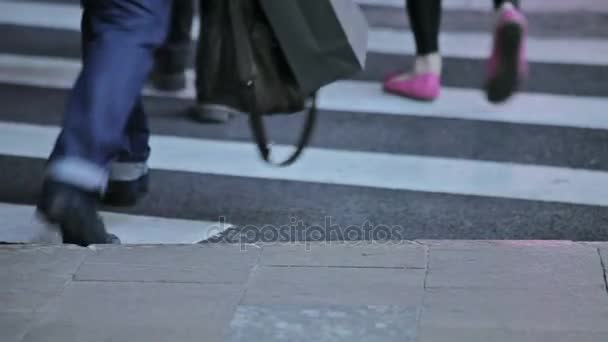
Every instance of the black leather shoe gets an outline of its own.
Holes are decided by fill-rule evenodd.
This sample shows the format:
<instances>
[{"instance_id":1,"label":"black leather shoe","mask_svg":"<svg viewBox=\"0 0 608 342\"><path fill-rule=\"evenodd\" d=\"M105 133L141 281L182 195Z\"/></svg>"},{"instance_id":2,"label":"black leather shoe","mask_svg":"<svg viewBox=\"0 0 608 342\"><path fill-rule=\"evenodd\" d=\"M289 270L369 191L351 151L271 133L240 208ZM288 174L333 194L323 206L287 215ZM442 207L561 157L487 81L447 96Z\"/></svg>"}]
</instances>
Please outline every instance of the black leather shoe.
<instances>
[{"instance_id":1,"label":"black leather shoe","mask_svg":"<svg viewBox=\"0 0 608 342\"><path fill-rule=\"evenodd\" d=\"M108 187L103 198L103 203L110 206L121 207L127 207L136 205L139 200L148 193L149 187L149 175L147 174L133 181L120 181L110 180L108 183Z\"/></svg>"},{"instance_id":2,"label":"black leather shoe","mask_svg":"<svg viewBox=\"0 0 608 342\"><path fill-rule=\"evenodd\" d=\"M63 243L68 244L73 244L85 247L92 244L120 244L120 240L117 236L107 233L105 226L101 218L97 212L98 195L92 192L88 192L70 185L54 181L46 180L43 185L42 192L37 207L38 211L45 220L54 225L58 226L63 239Z\"/></svg>"}]
</instances>

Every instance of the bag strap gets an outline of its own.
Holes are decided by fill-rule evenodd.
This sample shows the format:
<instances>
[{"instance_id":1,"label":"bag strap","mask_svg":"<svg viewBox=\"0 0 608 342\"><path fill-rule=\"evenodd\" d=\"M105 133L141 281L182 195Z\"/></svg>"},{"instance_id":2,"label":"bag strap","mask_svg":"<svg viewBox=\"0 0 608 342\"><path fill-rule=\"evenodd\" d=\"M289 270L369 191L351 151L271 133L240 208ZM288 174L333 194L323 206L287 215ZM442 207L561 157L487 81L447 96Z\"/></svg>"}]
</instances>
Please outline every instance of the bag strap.
<instances>
[{"instance_id":1,"label":"bag strap","mask_svg":"<svg viewBox=\"0 0 608 342\"><path fill-rule=\"evenodd\" d=\"M317 114L317 109L316 92L312 97L312 106L307 112L304 126L300 134L294 151L291 155L281 162L274 162L271 158L271 148L268 141L262 115L257 111L257 107L255 104L255 83L251 83L249 87L250 101L254 101L252 104L256 109L250 115L249 120L256 144L261 155L264 160L271 165L283 167L293 164L300 156L309 142L316 122Z\"/></svg>"},{"instance_id":2,"label":"bag strap","mask_svg":"<svg viewBox=\"0 0 608 342\"><path fill-rule=\"evenodd\" d=\"M241 79L247 79L245 86L247 101L251 110L249 117L249 121L257 147L264 161L272 165L282 167L291 165L297 160L309 142L316 122L317 114L317 107L316 92L312 96L312 106L307 112L304 126L299 136L294 152L282 162L274 162L271 158L271 148L268 141L262 113L260 113L257 103L256 93L255 89L257 72L255 63L253 61L253 48L246 36L247 29L244 23L245 18L237 5L237 1L250 1L248 0L219 0L229 2L228 7L232 15L237 17L231 17L232 21L231 25L234 37L236 41L236 54L238 61L238 70L242 75Z\"/></svg>"}]
</instances>

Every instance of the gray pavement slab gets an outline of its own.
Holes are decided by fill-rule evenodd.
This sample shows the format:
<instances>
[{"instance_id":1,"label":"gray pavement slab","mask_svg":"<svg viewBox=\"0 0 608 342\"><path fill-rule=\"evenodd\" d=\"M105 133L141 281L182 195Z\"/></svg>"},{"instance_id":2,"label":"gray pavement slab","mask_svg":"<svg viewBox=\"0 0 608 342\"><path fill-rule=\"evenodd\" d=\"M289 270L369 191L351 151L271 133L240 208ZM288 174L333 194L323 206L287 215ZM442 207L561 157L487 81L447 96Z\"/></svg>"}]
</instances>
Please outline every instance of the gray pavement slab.
<instances>
[{"instance_id":1,"label":"gray pavement slab","mask_svg":"<svg viewBox=\"0 0 608 342\"><path fill-rule=\"evenodd\" d=\"M565 290L558 288L534 289L428 289L421 317L420 333L421 341L438 341L443 336L452 336L452 341L470 341L471 336L479 336L473 341L485 341L482 336L544 336L558 336L562 333L571 336L581 336L589 340L590 336L608 336L608 295L600 291L591 291L581 288Z\"/></svg>"},{"instance_id":2,"label":"gray pavement slab","mask_svg":"<svg viewBox=\"0 0 608 342\"><path fill-rule=\"evenodd\" d=\"M74 279L81 281L122 281L217 283L245 283L248 277L250 269L256 264L261 248L251 248L242 251L238 246L196 245L187 245L179 247L163 246L157 246L122 247L107 247L101 248L87 258Z\"/></svg>"},{"instance_id":3,"label":"gray pavement slab","mask_svg":"<svg viewBox=\"0 0 608 342\"><path fill-rule=\"evenodd\" d=\"M604 266L606 266L608 261L608 243L595 243L597 244L592 244L592 246L596 247L602 257L603 263L604 261Z\"/></svg>"},{"instance_id":4,"label":"gray pavement slab","mask_svg":"<svg viewBox=\"0 0 608 342\"><path fill-rule=\"evenodd\" d=\"M463 342L511 342L515 341L520 342L574 342L604 342L608 340L608 334L601 332L559 332L517 331L505 329L493 329L477 328L461 329L439 328L434 327L431 329L423 329L419 335L418 342L433 342L440 341Z\"/></svg>"},{"instance_id":5,"label":"gray pavement slab","mask_svg":"<svg viewBox=\"0 0 608 342\"><path fill-rule=\"evenodd\" d=\"M608 292L604 286L600 254L606 252L608 244L543 241L420 241L404 245L310 246L309 250L297 245L243 246L222 244L210 246L115 246L83 248L64 246L0 246L0 263L7 272L0 273L0 340L9 342L68 341L347 341L515 341L583 341L604 342L608 340Z\"/></svg>"},{"instance_id":6,"label":"gray pavement slab","mask_svg":"<svg viewBox=\"0 0 608 342\"><path fill-rule=\"evenodd\" d=\"M339 305L364 305L368 304L383 305L416 306L420 303L423 293L424 270L405 270L362 268L293 267L259 267L252 274L243 303L248 304L295 304L324 305L328 304Z\"/></svg>"},{"instance_id":7,"label":"gray pavement slab","mask_svg":"<svg viewBox=\"0 0 608 342\"><path fill-rule=\"evenodd\" d=\"M575 289L590 291L605 287L600 259L596 249L584 245L571 242L536 241L468 242L452 242L436 243L431 247L427 288L480 288L503 289L539 289L552 288Z\"/></svg>"},{"instance_id":8,"label":"gray pavement slab","mask_svg":"<svg viewBox=\"0 0 608 342\"><path fill-rule=\"evenodd\" d=\"M87 249L82 249L66 247L61 248L38 246L18 246L0 246L0 264L2 268L0 275L0 313L28 313L40 309L46 305L51 298L58 296L70 280L88 253Z\"/></svg>"},{"instance_id":9,"label":"gray pavement slab","mask_svg":"<svg viewBox=\"0 0 608 342\"><path fill-rule=\"evenodd\" d=\"M115 282L73 282L50 309L45 318L33 327L25 336L22 342L55 342L78 341L98 342L105 341L178 341L182 342L193 341L223 341L226 331L227 323L231 318L243 288L239 285L212 285L165 283Z\"/></svg>"},{"instance_id":10,"label":"gray pavement slab","mask_svg":"<svg viewBox=\"0 0 608 342\"><path fill-rule=\"evenodd\" d=\"M232 342L243 341L269 341L302 342L307 341L328 342L353 341L386 342L398 341L402 342L415 341L416 333L417 310L410 308L404 308L389 306L306 306L281 305L245 305L238 308L230 326L230 331L228 341Z\"/></svg>"},{"instance_id":11,"label":"gray pavement slab","mask_svg":"<svg viewBox=\"0 0 608 342\"><path fill-rule=\"evenodd\" d=\"M403 241L380 243L354 242L307 243L279 244L264 246L260 260L260 266L298 266L353 267L396 268L417 268L424 269L426 265L426 247L422 245Z\"/></svg>"},{"instance_id":12,"label":"gray pavement slab","mask_svg":"<svg viewBox=\"0 0 608 342\"><path fill-rule=\"evenodd\" d=\"M24 313L16 312L6 313L0 312L0 340L3 342L20 342L30 327L36 320L37 315L34 313Z\"/></svg>"}]
</instances>

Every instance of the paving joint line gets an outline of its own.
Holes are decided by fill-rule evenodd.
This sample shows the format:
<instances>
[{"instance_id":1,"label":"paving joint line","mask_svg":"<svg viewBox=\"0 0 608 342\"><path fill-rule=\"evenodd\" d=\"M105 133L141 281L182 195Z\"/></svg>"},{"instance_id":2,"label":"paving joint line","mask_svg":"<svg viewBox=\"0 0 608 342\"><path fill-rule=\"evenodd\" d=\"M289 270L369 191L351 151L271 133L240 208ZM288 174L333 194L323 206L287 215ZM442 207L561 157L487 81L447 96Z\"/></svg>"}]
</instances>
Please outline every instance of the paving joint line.
<instances>
[{"instance_id":1,"label":"paving joint line","mask_svg":"<svg viewBox=\"0 0 608 342\"><path fill-rule=\"evenodd\" d=\"M608 281L607 266L604 261L603 258L600 248L598 248L596 249L600 260L600 264L602 268L602 271L605 288L606 293L608 296Z\"/></svg>"},{"instance_id":2,"label":"paving joint line","mask_svg":"<svg viewBox=\"0 0 608 342\"><path fill-rule=\"evenodd\" d=\"M121 283L144 284L183 284L206 285L236 285L241 283L239 282L233 282L229 281L223 282L196 281L186 281L164 280L119 280L97 279L75 279L71 282L78 283Z\"/></svg>"},{"instance_id":3,"label":"paving joint line","mask_svg":"<svg viewBox=\"0 0 608 342\"><path fill-rule=\"evenodd\" d=\"M396 266L393 267L389 266L351 266L329 265L260 265L264 267L277 268L327 268L350 269L378 269L401 270L424 270L424 267L418 267Z\"/></svg>"},{"instance_id":4,"label":"paving joint line","mask_svg":"<svg viewBox=\"0 0 608 342\"><path fill-rule=\"evenodd\" d=\"M84 256L74 272L71 277L71 281L73 282L77 281L76 276L78 274L82 267L90 257L90 254L87 252ZM87 248L83 249L86 250L90 251L95 255L99 255L99 250L92 248L85 249Z\"/></svg>"},{"instance_id":5,"label":"paving joint line","mask_svg":"<svg viewBox=\"0 0 608 342\"><path fill-rule=\"evenodd\" d=\"M416 329L415 333L416 335L416 339L418 339L421 328L422 318L426 301L427 295L427 288L428 288L427 284L428 278L430 271L430 254L431 246L418 241L415 241L425 247L425 272L423 280L423 287L422 298L419 306L417 310L416 325Z\"/></svg>"},{"instance_id":6,"label":"paving joint line","mask_svg":"<svg viewBox=\"0 0 608 342\"><path fill-rule=\"evenodd\" d=\"M425 271L423 283L423 287L426 293L428 279L430 271L430 248L429 246L425 246Z\"/></svg>"},{"instance_id":7,"label":"paving joint line","mask_svg":"<svg viewBox=\"0 0 608 342\"><path fill-rule=\"evenodd\" d=\"M131 263L126 264L118 262L88 262L87 265L92 266L120 266L125 265L136 268L140 269L147 268L153 268L157 270L173 270L176 268L172 266L158 265ZM208 266L189 266L185 267L179 268L179 270L186 271L194 271L205 270Z\"/></svg>"},{"instance_id":8,"label":"paving joint line","mask_svg":"<svg viewBox=\"0 0 608 342\"><path fill-rule=\"evenodd\" d=\"M248 277L246 281L244 282L243 289L240 296L239 300L236 305L237 307L241 306L245 298L248 291L250 285L252 281L253 277L259 268L262 257L264 251L264 247L263 246L259 246L255 245L259 250L259 252L255 262L251 269L250 269ZM231 322L228 323L231 324Z\"/></svg>"}]
</instances>

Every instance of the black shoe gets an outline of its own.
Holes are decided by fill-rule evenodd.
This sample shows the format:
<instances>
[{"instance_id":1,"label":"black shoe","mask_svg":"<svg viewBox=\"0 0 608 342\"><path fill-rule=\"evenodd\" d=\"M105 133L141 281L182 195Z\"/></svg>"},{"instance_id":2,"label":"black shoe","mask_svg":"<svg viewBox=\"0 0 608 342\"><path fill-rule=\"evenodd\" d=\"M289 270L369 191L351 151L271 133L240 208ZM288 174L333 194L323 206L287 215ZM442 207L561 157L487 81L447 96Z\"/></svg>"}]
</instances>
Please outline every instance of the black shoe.
<instances>
[{"instance_id":1,"label":"black shoe","mask_svg":"<svg viewBox=\"0 0 608 342\"><path fill-rule=\"evenodd\" d=\"M111 180L109 181L107 190L103 198L103 203L107 205L118 207L127 207L136 205L139 200L149 192L149 175L146 174L133 181L115 181Z\"/></svg>"},{"instance_id":2,"label":"black shoe","mask_svg":"<svg viewBox=\"0 0 608 342\"><path fill-rule=\"evenodd\" d=\"M188 113L191 118L196 121L203 123L225 123L229 121L232 117L241 113L236 109L228 105L214 104L197 104L191 108Z\"/></svg>"},{"instance_id":3,"label":"black shoe","mask_svg":"<svg viewBox=\"0 0 608 342\"><path fill-rule=\"evenodd\" d=\"M98 195L94 193L85 191L67 184L47 180L43 185L42 191L37 208L39 212L46 221L59 227L63 239L63 243L68 244L73 244L85 247L92 244L120 244L119 238L112 234L107 233L103 222L97 211Z\"/></svg>"}]
</instances>

